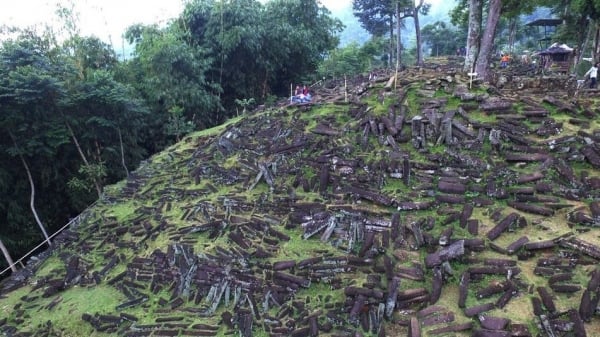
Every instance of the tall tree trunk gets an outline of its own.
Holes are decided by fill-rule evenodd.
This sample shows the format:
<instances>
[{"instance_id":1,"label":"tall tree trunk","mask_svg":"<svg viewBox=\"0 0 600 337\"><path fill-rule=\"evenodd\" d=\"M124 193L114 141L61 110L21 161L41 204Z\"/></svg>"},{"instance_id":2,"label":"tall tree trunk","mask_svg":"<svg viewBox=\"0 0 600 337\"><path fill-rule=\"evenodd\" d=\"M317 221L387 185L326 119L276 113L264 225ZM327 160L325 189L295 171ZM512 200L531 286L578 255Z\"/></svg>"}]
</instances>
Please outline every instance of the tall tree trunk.
<instances>
[{"instance_id":1,"label":"tall tree trunk","mask_svg":"<svg viewBox=\"0 0 600 337\"><path fill-rule=\"evenodd\" d=\"M65 122L66 125L75 144L79 154L83 161L86 167L89 169L90 165L85 155L82 150L80 145L69 123ZM96 178L93 178L95 187L98 195L98 198L101 198L101 193L102 193L100 185Z\"/></svg>"},{"instance_id":2,"label":"tall tree trunk","mask_svg":"<svg viewBox=\"0 0 600 337\"><path fill-rule=\"evenodd\" d=\"M39 217L37 211L35 207L35 187L32 175L26 161L20 151L18 151L21 162L25 170L28 177L29 182L31 191L30 198L30 208L37 223L41 230L48 245L51 246L50 238L49 237L44 226ZM9 130L9 134L13 142L14 146L18 149L18 146L16 141L16 137Z\"/></svg>"},{"instance_id":3,"label":"tall tree trunk","mask_svg":"<svg viewBox=\"0 0 600 337\"><path fill-rule=\"evenodd\" d=\"M389 27L390 31L389 50L389 68L393 70L394 62L394 26L393 24L394 20L393 15L390 15L390 20Z\"/></svg>"},{"instance_id":4,"label":"tall tree trunk","mask_svg":"<svg viewBox=\"0 0 600 337\"><path fill-rule=\"evenodd\" d=\"M424 62L423 60L422 47L422 40L419 19L419 12L422 6L423 6L424 0L420 0L418 6L414 7L414 1L411 1L413 13L414 23L416 35L416 48L417 48L416 52L417 60L416 62L418 66L422 66Z\"/></svg>"},{"instance_id":5,"label":"tall tree trunk","mask_svg":"<svg viewBox=\"0 0 600 337\"><path fill-rule=\"evenodd\" d=\"M3 243L1 239L0 240L0 249L2 252L9 266L13 273L18 271L10 255L8 250Z\"/></svg>"},{"instance_id":6,"label":"tall tree trunk","mask_svg":"<svg viewBox=\"0 0 600 337\"><path fill-rule=\"evenodd\" d=\"M483 5L482 0L469 0L469 11L468 32L465 61L463 71L467 73L471 72L474 70L477 59L479 53L479 49L481 34L482 17Z\"/></svg>"},{"instance_id":7,"label":"tall tree trunk","mask_svg":"<svg viewBox=\"0 0 600 337\"><path fill-rule=\"evenodd\" d=\"M117 127L118 134L120 147L121 157L121 162L124 169L126 173L126 176L129 177L129 172L125 162L124 151L124 149L120 127Z\"/></svg>"},{"instance_id":8,"label":"tall tree trunk","mask_svg":"<svg viewBox=\"0 0 600 337\"><path fill-rule=\"evenodd\" d=\"M476 63L475 69L479 77L482 77L487 80L489 76L488 72L492 54L494 40L497 26L500 16L502 1L500 0L490 0L489 4L489 8L485 31L482 38L481 45Z\"/></svg>"},{"instance_id":9,"label":"tall tree trunk","mask_svg":"<svg viewBox=\"0 0 600 337\"><path fill-rule=\"evenodd\" d=\"M594 22L594 32L595 30L594 39L594 43L592 51L592 63L598 62L598 56L600 53L600 25L596 22Z\"/></svg>"},{"instance_id":10,"label":"tall tree trunk","mask_svg":"<svg viewBox=\"0 0 600 337\"><path fill-rule=\"evenodd\" d=\"M514 17L510 19L509 24L509 36L508 40L509 48L509 52L510 54L514 54L514 46L518 22L517 17Z\"/></svg>"},{"instance_id":11,"label":"tall tree trunk","mask_svg":"<svg viewBox=\"0 0 600 337\"><path fill-rule=\"evenodd\" d=\"M577 49L577 53L575 56L574 64L574 68L572 69L577 69L577 67L581 62L583 57L584 57L586 49L587 49L591 38L592 32L596 32L596 28L595 25L588 24L587 27L584 40L583 41L579 46Z\"/></svg>"},{"instance_id":12,"label":"tall tree trunk","mask_svg":"<svg viewBox=\"0 0 600 337\"><path fill-rule=\"evenodd\" d=\"M397 54L396 61L396 71L402 62L402 55L401 57L402 52L401 31L401 23L399 6L399 2L396 2L396 7L395 12L397 20L396 23L396 56Z\"/></svg>"}]
</instances>

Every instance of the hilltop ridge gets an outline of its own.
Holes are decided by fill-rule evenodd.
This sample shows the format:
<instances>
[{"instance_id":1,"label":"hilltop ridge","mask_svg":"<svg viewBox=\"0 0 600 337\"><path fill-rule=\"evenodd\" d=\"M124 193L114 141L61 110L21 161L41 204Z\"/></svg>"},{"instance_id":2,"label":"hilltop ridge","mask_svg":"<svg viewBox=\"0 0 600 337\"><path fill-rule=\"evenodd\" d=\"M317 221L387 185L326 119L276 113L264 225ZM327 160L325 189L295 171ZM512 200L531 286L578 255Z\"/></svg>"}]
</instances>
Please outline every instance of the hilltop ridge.
<instances>
[{"instance_id":1,"label":"hilltop ridge","mask_svg":"<svg viewBox=\"0 0 600 337\"><path fill-rule=\"evenodd\" d=\"M341 82L328 82L316 90L314 103L266 108L231 120L218 127L191 134L177 144L147 160L125 180L106 189L103 199L84 213L77 224L57 237L53 248L1 284L0 331L10 336L318 336L433 336L448 332L474 336L593 335L600 332L600 321L596 309L600 293L600 235L600 132L598 101L594 95L573 95L561 90L564 81L521 80L516 91L471 83L448 64L402 70L395 85L387 71L353 79L346 89Z\"/></svg>"}]
</instances>

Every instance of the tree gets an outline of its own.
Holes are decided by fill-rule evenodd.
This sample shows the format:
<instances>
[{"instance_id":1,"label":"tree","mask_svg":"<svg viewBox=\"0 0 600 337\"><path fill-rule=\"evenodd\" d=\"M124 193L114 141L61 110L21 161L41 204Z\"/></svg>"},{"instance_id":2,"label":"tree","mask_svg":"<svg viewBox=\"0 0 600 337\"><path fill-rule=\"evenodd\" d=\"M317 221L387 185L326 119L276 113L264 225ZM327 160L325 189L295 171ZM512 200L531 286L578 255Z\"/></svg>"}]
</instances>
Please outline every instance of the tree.
<instances>
[{"instance_id":1,"label":"tree","mask_svg":"<svg viewBox=\"0 0 600 337\"><path fill-rule=\"evenodd\" d=\"M399 14L399 4L390 0L381 1L375 0L353 0L352 4L354 13L359 20L362 27L374 36L379 37L389 33L390 44L388 54L389 66L392 67L394 56L393 48L394 26L394 17Z\"/></svg>"},{"instance_id":2,"label":"tree","mask_svg":"<svg viewBox=\"0 0 600 337\"><path fill-rule=\"evenodd\" d=\"M8 265L12 271L13 272L17 272L17 269L12 259L8 250L1 239L0 240L0 249L2 252Z\"/></svg>"},{"instance_id":3,"label":"tree","mask_svg":"<svg viewBox=\"0 0 600 337\"><path fill-rule=\"evenodd\" d=\"M416 61L419 66L423 65L422 44L421 30L419 20L419 15L420 11L423 15L427 15L428 11L429 11L430 5L425 3L424 0L419 0L419 4L415 6L415 4L413 0L410 1L412 8L412 14L414 22L416 38L417 57L417 61Z\"/></svg>"},{"instance_id":4,"label":"tree","mask_svg":"<svg viewBox=\"0 0 600 337\"><path fill-rule=\"evenodd\" d=\"M576 62L580 63L584 54L591 55L593 60L598 60L600 53L600 1L596 0L584 0L562 1L554 0L550 3L554 5L553 12L565 22L558 30L556 36L556 41L572 43L576 47L577 53L577 58ZM589 50L589 54L585 53Z\"/></svg>"},{"instance_id":5,"label":"tree","mask_svg":"<svg viewBox=\"0 0 600 337\"><path fill-rule=\"evenodd\" d=\"M29 161L47 161L55 155L59 147L65 143L65 134L57 123L56 112L57 101L64 95L63 83L56 76L62 69L59 63L54 62L47 54L49 45L47 39L36 37L29 35L25 35L14 41L8 41L4 43L0 56L1 60L0 69L0 104L2 111L0 118L0 127L9 137L9 143L5 144L5 149L8 155L18 159L26 174L30 189L29 194L29 203L31 212L46 241L50 245L49 237L35 204L36 192L35 178ZM44 172L48 173L51 168L43 168Z\"/></svg>"},{"instance_id":6,"label":"tree","mask_svg":"<svg viewBox=\"0 0 600 337\"><path fill-rule=\"evenodd\" d=\"M488 13L486 23L485 33L483 35L480 46L479 54L476 61L475 70L480 77L487 79L489 66L491 60L494 43L494 37L495 39L497 25L500 17L501 12L502 0L490 0Z\"/></svg>"},{"instance_id":7,"label":"tree","mask_svg":"<svg viewBox=\"0 0 600 337\"><path fill-rule=\"evenodd\" d=\"M354 42L342 48L337 48L329 53L328 57L320 64L318 71L321 77L328 77L339 78L345 75L354 75L359 74L367 70L375 54L369 54L368 48L363 49L355 42ZM372 44L366 44L367 47L374 45ZM372 52L377 53L374 49Z\"/></svg>"},{"instance_id":8,"label":"tree","mask_svg":"<svg viewBox=\"0 0 600 337\"><path fill-rule=\"evenodd\" d=\"M483 4L483 0L469 0L468 11L468 31L466 45L466 49L465 62L463 70L466 72L472 72L475 70L475 66L480 49L480 45L482 22Z\"/></svg>"},{"instance_id":9,"label":"tree","mask_svg":"<svg viewBox=\"0 0 600 337\"><path fill-rule=\"evenodd\" d=\"M189 38L192 45L205 51L205 58L210 60L206 76L211 80L219 83L223 90L220 96L222 104L231 111L235 111L235 99L242 97L264 100L271 93L286 94L289 83L309 79L326 53L336 47L339 42L335 34L341 30L341 21L329 17L329 11L314 0L275 0L267 2L264 6L258 1L226 1L197 0L189 2L177 24L189 32Z\"/></svg>"},{"instance_id":10,"label":"tree","mask_svg":"<svg viewBox=\"0 0 600 337\"><path fill-rule=\"evenodd\" d=\"M128 175L127 161L125 155L125 149L134 152L140 133L143 128L142 124L148 113L146 106L134 96L133 89L116 81L110 72L102 70L87 69L85 79L75 82L69 89L68 95L61 101L64 121L83 164L79 169L80 176L72 177L69 187L89 191L89 187L93 185L100 198L105 179L112 181L123 176L123 172L118 169L119 165ZM130 161L141 160L140 155ZM123 139L124 135L128 141L127 147Z\"/></svg>"},{"instance_id":11,"label":"tree","mask_svg":"<svg viewBox=\"0 0 600 337\"><path fill-rule=\"evenodd\" d=\"M384 1L368 0L353 0L353 10L364 28L372 34L376 36L383 36L388 30L390 38L390 61L393 61L394 22L396 22L396 62L401 63L402 46L401 41L401 30L403 19L412 17L414 22L417 48L417 65L422 65L423 61L421 43L421 38L419 14L427 15L430 5L423 0L419 0L417 6L413 0L388 0Z\"/></svg>"},{"instance_id":12,"label":"tree","mask_svg":"<svg viewBox=\"0 0 600 337\"><path fill-rule=\"evenodd\" d=\"M35 220L41 231L43 235L48 246L51 246L51 243L45 227L40 218L37 211L35 204L35 193L36 191L34 182L29 166L26 161L17 144L17 140L12 131L8 130L7 131L13 141L14 147L8 150L9 154L18 156L25 170L30 186L30 208Z\"/></svg>"},{"instance_id":13,"label":"tree","mask_svg":"<svg viewBox=\"0 0 600 337\"><path fill-rule=\"evenodd\" d=\"M464 41L464 36L458 31L449 26L449 24L443 21L438 21L432 24L424 26L421 33L423 38L423 42L431 48L431 52L433 56L446 55L450 55L456 53L456 48L462 46L462 42Z\"/></svg>"},{"instance_id":14,"label":"tree","mask_svg":"<svg viewBox=\"0 0 600 337\"><path fill-rule=\"evenodd\" d=\"M217 112L222 110L217 93L221 90L218 84L210 81L207 77L207 73L213 61L202 48L191 45L187 39L187 33L183 32L177 24L160 30L157 26L147 26L137 25L128 28L125 35L130 43L135 43L134 58L127 61L123 71L120 75L123 80L131 84L141 95L146 101L152 111L153 118L149 126L150 130L159 130L168 121L170 108L175 106L182 107L185 120L193 122L200 129L218 124L221 120ZM150 138L159 139L161 135L155 135Z\"/></svg>"}]
</instances>

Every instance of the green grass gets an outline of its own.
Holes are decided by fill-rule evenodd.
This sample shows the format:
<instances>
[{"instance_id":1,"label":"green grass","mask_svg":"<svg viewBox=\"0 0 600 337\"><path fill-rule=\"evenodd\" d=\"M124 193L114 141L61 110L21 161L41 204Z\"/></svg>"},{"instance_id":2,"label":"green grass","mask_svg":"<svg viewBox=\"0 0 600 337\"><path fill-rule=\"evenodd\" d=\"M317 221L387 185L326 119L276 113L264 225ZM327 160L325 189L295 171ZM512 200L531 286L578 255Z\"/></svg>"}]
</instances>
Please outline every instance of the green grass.
<instances>
[{"instance_id":1,"label":"green grass","mask_svg":"<svg viewBox=\"0 0 600 337\"><path fill-rule=\"evenodd\" d=\"M112 287L104 285L98 285L90 288L80 287L73 287L67 292L62 292L58 295L47 298L40 298L34 302L35 306L39 309L32 311L37 314L30 315L20 327L25 331L34 331L39 327L50 321L55 328L65 331L61 336L78 337L85 336L98 335L94 328L89 324L82 321L80 316L73 317L73 313L87 313L91 315L97 314L113 314L115 306L122 302L125 298L122 294ZM43 308L58 297L63 300L52 309L50 310ZM25 291L27 288L23 288L18 291Z\"/></svg>"}]
</instances>

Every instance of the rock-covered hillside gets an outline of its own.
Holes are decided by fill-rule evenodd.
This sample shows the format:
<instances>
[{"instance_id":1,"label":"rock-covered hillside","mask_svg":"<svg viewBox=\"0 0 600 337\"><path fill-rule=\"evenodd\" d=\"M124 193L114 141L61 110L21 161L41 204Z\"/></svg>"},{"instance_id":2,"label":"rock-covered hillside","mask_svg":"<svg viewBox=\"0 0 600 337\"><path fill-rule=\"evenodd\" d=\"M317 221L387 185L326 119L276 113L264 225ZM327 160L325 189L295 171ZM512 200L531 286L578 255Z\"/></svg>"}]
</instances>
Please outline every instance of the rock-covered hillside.
<instances>
[{"instance_id":1,"label":"rock-covered hillside","mask_svg":"<svg viewBox=\"0 0 600 337\"><path fill-rule=\"evenodd\" d=\"M74 225L56 238L53 248L31 260L27 266L1 284L0 329L6 336L432 336L600 336L600 267L600 117L596 92L568 96L564 90L541 86L556 82L535 80L536 86L521 85L514 91L474 84L473 88L447 65L432 70L411 68L400 73L396 87L387 73L349 83L328 83L315 90L315 102L303 105L287 105L255 111L219 127L194 134L142 164L127 180L106 189L104 198L81 215Z\"/></svg>"}]
</instances>

